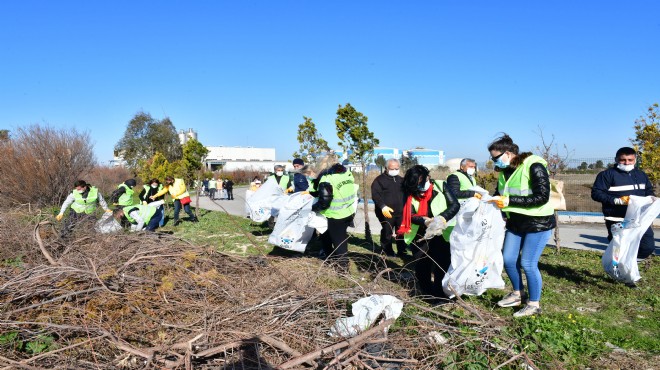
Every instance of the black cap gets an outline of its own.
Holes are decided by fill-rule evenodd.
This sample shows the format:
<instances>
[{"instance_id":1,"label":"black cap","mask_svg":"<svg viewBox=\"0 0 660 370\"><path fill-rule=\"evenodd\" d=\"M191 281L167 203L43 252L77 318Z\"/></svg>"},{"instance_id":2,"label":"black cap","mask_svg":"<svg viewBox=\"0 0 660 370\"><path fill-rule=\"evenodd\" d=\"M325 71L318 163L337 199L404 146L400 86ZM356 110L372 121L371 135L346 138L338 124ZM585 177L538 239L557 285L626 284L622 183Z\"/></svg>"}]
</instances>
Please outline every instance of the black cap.
<instances>
[{"instance_id":1,"label":"black cap","mask_svg":"<svg viewBox=\"0 0 660 370\"><path fill-rule=\"evenodd\" d=\"M304 166L304 162L303 160L299 158L295 158L293 161L293 165L299 165Z\"/></svg>"},{"instance_id":2,"label":"black cap","mask_svg":"<svg viewBox=\"0 0 660 370\"><path fill-rule=\"evenodd\" d=\"M125 181L125 184L130 187L135 187L136 183L136 180L134 179L129 179Z\"/></svg>"}]
</instances>

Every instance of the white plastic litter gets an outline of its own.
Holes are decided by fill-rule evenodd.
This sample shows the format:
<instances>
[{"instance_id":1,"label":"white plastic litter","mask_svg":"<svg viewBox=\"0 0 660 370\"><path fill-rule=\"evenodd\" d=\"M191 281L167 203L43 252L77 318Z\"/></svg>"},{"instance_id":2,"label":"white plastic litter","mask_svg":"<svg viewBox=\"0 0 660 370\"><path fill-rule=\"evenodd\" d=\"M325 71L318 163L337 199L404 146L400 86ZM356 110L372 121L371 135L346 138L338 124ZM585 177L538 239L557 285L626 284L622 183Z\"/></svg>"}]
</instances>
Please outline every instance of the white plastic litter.
<instances>
[{"instance_id":1,"label":"white plastic litter","mask_svg":"<svg viewBox=\"0 0 660 370\"><path fill-rule=\"evenodd\" d=\"M486 194L480 200L472 198L465 202L455 217L456 224L450 236L451 254L451 265L442 282L443 290L450 297L454 297L454 292L449 288L450 284L458 295L481 295L486 289L493 288L500 289L504 288L504 282L501 277L503 268L502 248L505 234L505 223L502 218L500 210L493 204L487 202L491 197Z\"/></svg>"},{"instance_id":2,"label":"white plastic litter","mask_svg":"<svg viewBox=\"0 0 660 370\"><path fill-rule=\"evenodd\" d=\"M304 252L308 243L314 232L314 228L309 225L309 220L314 214L311 209L314 199L311 195L302 193L295 193L287 197L286 201L279 210L277 221L273 230L268 239L268 242L281 248L298 252Z\"/></svg>"},{"instance_id":3,"label":"white plastic litter","mask_svg":"<svg viewBox=\"0 0 660 370\"><path fill-rule=\"evenodd\" d=\"M250 218L255 222L263 222L268 220L272 216L277 216L279 209L287 200L287 196L282 189L277 183L275 179L269 179L260 187L246 200L246 204L249 211Z\"/></svg>"},{"instance_id":4,"label":"white plastic litter","mask_svg":"<svg viewBox=\"0 0 660 370\"><path fill-rule=\"evenodd\" d=\"M112 213L105 212L97 222L96 221L95 229L98 233L107 234L121 231L122 228L118 221L113 217Z\"/></svg>"},{"instance_id":5,"label":"white plastic litter","mask_svg":"<svg viewBox=\"0 0 660 370\"><path fill-rule=\"evenodd\" d=\"M425 234L422 240L431 239L436 236L442 234L444 230L448 227L448 224L444 217L438 216L433 218L427 226Z\"/></svg>"},{"instance_id":6,"label":"white plastic litter","mask_svg":"<svg viewBox=\"0 0 660 370\"><path fill-rule=\"evenodd\" d=\"M371 295L355 302L352 306L352 317L342 318L338 319L328 334L334 337L343 337L347 338L356 336L373 325L380 315L384 314L385 320L398 318L402 312L403 302L394 296L388 295Z\"/></svg>"},{"instance_id":7,"label":"white plastic litter","mask_svg":"<svg viewBox=\"0 0 660 370\"><path fill-rule=\"evenodd\" d=\"M637 261L637 255L640 241L643 235L653 222L654 219L660 215L660 199L651 196L647 197L631 196L625 217L623 221L612 225L611 229L613 237L608 246L602 258L602 265L606 273L616 280L627 283L634 283L641 279L638 268Z\"/></svg>"},{"instance_id":8,"label":"white plastic litter","mask_svg":"<svg viewBox=\"0 0 660 370\"><path fill-rule=\"evenodd\" d=\"M328 222L326 217L316 212L312 212L310 215L309 220L307 225L317 230L319 234L322 234L326 232L328 228Z\"/></svg>"}]
</instances>

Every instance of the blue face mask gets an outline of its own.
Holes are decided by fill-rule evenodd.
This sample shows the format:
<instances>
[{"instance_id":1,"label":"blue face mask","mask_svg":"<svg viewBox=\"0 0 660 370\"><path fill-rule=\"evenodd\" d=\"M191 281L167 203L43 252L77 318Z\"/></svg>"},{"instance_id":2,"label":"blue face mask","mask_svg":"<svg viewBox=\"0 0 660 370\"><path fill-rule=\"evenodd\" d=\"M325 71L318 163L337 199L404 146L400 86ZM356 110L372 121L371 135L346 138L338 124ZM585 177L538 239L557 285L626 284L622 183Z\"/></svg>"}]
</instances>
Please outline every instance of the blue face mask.
<instances>
[{"instance_id":1,"label":"blue face mask","mask_svg":"<svg viewBox=\"0 0 660 370\"><path fill-rule=\"evenodd\" d=\"M494 165L499 168L503 169L508 167L510 163L510 159L507 160L507 162L505 162L502 160L502 156L499 156L501 157L494 161Z\"/></svg>"}]
</instances>

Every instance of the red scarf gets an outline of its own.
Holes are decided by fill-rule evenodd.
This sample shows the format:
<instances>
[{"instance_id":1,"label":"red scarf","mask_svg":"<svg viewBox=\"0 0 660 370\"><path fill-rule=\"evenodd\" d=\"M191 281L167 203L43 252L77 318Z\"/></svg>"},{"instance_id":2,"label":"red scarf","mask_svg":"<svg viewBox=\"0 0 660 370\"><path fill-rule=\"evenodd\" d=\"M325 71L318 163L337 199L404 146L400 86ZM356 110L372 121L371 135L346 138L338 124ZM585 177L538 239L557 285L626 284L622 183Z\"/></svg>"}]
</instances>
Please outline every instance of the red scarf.
<instances>
[{"instance_id":1,"label":"red scarf","mask_svg":"<svg viewBox=\"0 0 660 370\"><path fill-rule=\"evenodd\" d=\"M410 231L412 223L411 222L413 216L412 213L412 201L413 195L409 195L403 209L403 218L402 223L398 229L397 232L398 235L402 235ZM432 196L434 186L432 182L431 185L420 197L416 196L415 197L419 202L417 213L414 214L414 216L428 217L428 203Z\"/></svg>"}]
</instances>

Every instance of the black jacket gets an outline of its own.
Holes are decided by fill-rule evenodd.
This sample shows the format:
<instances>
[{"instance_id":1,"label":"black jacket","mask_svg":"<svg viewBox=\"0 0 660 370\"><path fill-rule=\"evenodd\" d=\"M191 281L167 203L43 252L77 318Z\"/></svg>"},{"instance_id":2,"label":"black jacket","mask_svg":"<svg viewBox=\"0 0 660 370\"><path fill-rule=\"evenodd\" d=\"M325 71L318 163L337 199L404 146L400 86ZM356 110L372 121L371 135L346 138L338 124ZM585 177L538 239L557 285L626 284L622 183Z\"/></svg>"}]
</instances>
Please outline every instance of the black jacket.
<instances>
[{"instance_id":1,"label":"black jacket","mask_svg":"<svg viewBox=\"0 0 660 370\"><path fill-rule=\"evenodd\" d=\"M548 202L550 195L550 181L547 169L541 163L535 163L530 166L530 187L532 194L528 196L509 196L509 206L515 206L523 208L529 208L543 205ZM556 219L554 214L547 216L531 216L513 212L509 212L506 224L507 230L520 233L537 232L550 230L556 227ZM516 165L522 164L523 160L528 157L532 153L521 153L514 161L513 165L501 170L507 180L516 169ZM497 189L495 195L499 195Z\"/></svg>"},{"instance_id":2,"label":"black jacket","mask_svg":"<svg viewBox=\"0 0 660 370\"><path fill-rule=\"evenodd\" d=\"M443 195L444 195L446 202L447 206L446 210L437 215L432 214L432 211L430 205L436 196L440 194L438 191L434 189L430 200L428 209L427 216L431 218L438 216L442 216L447 221L453 218L458 212L460 208L460 205L458 200L452 191L447 187L446 182L443 187L444 191ZM421 226L418 232L418 235L423 235L425 231L424 218L421 216L413 216L411 219L411 223Z\"/></svg>"},{"instance_id":3,"label":"black jacket","mask_svg":"<svg viewBox=\"0 0 660 370\"><path fill-rule=\"evenodd\" d=\"M629 172L622 171L617 168L610 168L598 174L592 188L591 196L593 200L602 203L602 210L605 217L617 217L624 218L627 210L627 205L615 205L614 200L623 196L631 195L644 196L654 195L654 191L653 186L645 173L638 169L634 169Z\"/></svg>"},{"instance_id":4,"label":"black jacket","mask_svg":"<svg viewBox=\"0 0 660 370\"><path fill-rule=\"evenodd\" d=\"M383 173L375 178L371 186L371 197L375 205L375 212L378 218L380 219L384 218L382 211L383 207L387 206L393 209L393 215L394 217L402 215L403 205L403 194L401 186L403 179L401 176L390 176L386 173Z\"/></svg>"},{"instance_id":5,"label":"black jacket","mask_svg":"<svg viewBox=\"0 0 660 370\"><path fill-rule=\"evenodd\" d=\"M157 186L157 188L153 188L149 185L148 191L143 188L139 194L139 198L142 202L147 201L145 202L150 203L164 199L164 195L158 197L153 200L150 199L151 196L153 196L158 193L159 189Z\"/></svg>"},{"instance_id":6,"label":"black jacket","mask_svg":"<svg viewBox=\"0 0 660 370\"><path fill-rule=\"evenodd\" d=\"M475 191L466 190L461 192L460 187L460 181L457 175L452 174L447 177L446 182L448 186L456 196L457 198L462 199L474 197ZM473 177L471 178L465 171L460 170L458 171L462 173L467 177L471 179L474 185L477 185Z\"/></svg>"}]
</instances>

